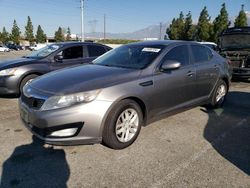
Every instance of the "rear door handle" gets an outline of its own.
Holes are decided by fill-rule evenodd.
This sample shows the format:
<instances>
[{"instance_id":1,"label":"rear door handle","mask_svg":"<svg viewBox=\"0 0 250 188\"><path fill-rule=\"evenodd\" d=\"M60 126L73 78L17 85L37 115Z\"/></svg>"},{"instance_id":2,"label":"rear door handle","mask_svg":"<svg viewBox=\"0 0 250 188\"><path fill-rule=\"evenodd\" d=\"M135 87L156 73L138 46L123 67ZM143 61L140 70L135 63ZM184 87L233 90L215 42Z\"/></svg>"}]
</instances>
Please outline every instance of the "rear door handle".
<instances>
[{"instance_id":1,"label":"rear door handle","mask_svg":"<svg viewBox=\"0 0 250 188\"><path fill-rule=\"evenodd\" d=\"M195 72L191 71L188 71L187 74L188 77L193 77L193 76Z\"/></svg>"}]
</instances>

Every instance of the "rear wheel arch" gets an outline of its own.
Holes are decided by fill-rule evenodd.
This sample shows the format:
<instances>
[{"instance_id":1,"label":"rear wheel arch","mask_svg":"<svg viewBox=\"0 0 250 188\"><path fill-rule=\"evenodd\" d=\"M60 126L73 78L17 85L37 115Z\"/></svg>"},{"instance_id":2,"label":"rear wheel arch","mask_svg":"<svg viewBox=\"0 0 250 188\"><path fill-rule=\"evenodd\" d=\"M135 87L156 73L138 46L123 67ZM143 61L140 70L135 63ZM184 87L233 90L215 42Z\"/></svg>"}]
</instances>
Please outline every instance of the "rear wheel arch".
<instances>
[{"instance_id":1,"label":"rear wheel arch","mask_svg":"<svg viewBox=\"0 0 250 188\"><path fill-rule=\"evenodd\" d=\"M222 80L226 83L227 87L227 92L229 89L229 84L230 86L229 79L225 77L222 77L221 80Z\"/></svg>"}]
</instances>

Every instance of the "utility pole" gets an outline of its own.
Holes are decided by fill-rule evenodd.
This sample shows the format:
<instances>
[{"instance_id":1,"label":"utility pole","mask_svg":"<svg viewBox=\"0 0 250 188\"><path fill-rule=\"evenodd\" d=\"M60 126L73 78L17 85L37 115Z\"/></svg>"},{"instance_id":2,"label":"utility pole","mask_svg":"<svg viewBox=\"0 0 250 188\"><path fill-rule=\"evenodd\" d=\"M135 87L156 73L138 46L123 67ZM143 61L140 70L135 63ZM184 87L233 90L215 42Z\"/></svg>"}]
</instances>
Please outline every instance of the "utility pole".
<instances>
[{"instance_id":1,"label":"utility pole","mask_svg":"<svg viewBox=\"0 0 250 188\"><path fill-rule=\"evenodd\" d=\"M160 30L159 35L160 33L159 40L163 39L162 38L162 22L160 22Z\"/></svg>"},{"instance_id":2,"label":"utility pole","mask_svg":"<svg viewBox=\"0 0 250 188\"><path fill-rule=\"evenodd\" d=\"M80 0L81 2L81 41L84 42L84 11L83 13L84 7L84 0Z\"/></svg>"},{"instance_id":3,"label":"utility pole","mask_svg":"<svg viewBox=\"0 0 250 188\"><path fill-rule=\"evenodd\" d=\"M104 39L106 39L106 14L104 14Z\"/></svg>"}]
</instances>

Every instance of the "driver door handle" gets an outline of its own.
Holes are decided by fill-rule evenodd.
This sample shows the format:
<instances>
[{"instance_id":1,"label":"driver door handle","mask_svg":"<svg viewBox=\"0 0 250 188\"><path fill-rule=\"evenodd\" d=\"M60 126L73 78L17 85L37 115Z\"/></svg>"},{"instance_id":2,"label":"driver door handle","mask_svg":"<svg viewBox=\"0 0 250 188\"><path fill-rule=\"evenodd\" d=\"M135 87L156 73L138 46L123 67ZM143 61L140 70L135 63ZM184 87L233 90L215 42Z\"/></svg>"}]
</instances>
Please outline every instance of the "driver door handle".
<instances>
[{"instance_id":1,"label":"driver door handle","mask_svg":"<svg viewBox=\"0 0 250 188\"><path fill-rule=\"evenodd\" d=\"M193 77L195 73L194 71L188 71L187 74L188 77Z\"/></svg>"}]
</instances>

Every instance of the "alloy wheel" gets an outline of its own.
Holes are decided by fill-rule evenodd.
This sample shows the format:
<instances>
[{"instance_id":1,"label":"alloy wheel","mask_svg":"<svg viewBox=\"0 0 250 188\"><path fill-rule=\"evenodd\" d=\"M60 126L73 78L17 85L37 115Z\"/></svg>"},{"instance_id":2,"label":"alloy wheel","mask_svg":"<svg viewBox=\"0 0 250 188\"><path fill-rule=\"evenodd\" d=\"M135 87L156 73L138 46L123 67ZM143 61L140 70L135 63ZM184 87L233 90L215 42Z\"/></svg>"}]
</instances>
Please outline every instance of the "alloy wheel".
<instances>
[{"instance_id":1,"label":"alloy wheel","mask_svg":"<svg viewBox=\"0 0 250 188\"><path fill-rule=\"evenodd\" d=\"M224 98L226 94L226 86L223 84L222 84L217 88L216 97L216 101L217 103L221 101L222 103L224 100Z\"/></svg>"},{"instance_id":2,"label":"alloy wheel","mask_svg":"<svg viewBox=\"0 0 250 188\"><path fill-rule=\"evenodd\" d=\"M119 141L123 143L130 141L136 134L138 130L139 124L139 117L137 111L131 108L127 108L129 109L124 110L119 116L116 123L115 130L116 136Z\"/></svg>"}]
</instances>

